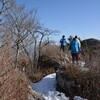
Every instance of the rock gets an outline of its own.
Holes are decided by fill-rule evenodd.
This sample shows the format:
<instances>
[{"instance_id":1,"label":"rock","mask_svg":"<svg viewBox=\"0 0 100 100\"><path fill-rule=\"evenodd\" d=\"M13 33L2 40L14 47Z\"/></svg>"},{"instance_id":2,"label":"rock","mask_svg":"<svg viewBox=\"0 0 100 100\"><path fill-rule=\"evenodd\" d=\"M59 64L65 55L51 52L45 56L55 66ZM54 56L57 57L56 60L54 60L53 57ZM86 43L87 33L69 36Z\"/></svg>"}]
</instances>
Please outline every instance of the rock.
<instances>
[{"instance_id":1,"label":"rock","mask_svg":"<svg viewBox=\"0 0 100 100\"><path fill-rule=\"evenodd\" d=\"M58 87L56 88L58 88L66 94L66 96L69 96L73 94L78 93L79 86L78 88L78 86L73 79L66 74L65 76L64 69L62 70L63 69L59 69L56 71L56 75L57 83Z\"/></svg>"},{"instance_id":2,"label":"rock","mask_svg":"<svg viewBox=\"0 0 100 100\"><path fill-rule=\"evenodd\" d=\"M54 65L54 67L55 73L60 67L61 69L61 66L57 61Z\"/></svg>"}]
</instances>

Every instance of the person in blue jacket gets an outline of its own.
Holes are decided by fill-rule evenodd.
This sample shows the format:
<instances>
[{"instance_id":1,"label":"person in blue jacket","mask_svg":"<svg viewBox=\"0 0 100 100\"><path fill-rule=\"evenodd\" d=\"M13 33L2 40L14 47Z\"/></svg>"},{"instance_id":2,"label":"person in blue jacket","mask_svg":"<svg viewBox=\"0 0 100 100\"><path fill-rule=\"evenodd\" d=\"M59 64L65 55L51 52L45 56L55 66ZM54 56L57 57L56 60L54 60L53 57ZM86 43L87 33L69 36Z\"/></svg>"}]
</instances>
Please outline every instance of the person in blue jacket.
<instances>
[{"instance_id":1,"label":"person in blue jacket","mask_svg":"<svg viewBox=\"0 0 100 100\"><path fill-rule=\"evenodd\" d=\"M73 39L70 44L69 49L70 51L71 49L72 61L74 64L76 60L77 65L79 60L78 58L78 54L79 54L81 49L80 46L80 45L76 38L73 38Z\"/></svg>"},{"instance_id":2,"label":"person in blue jacket","mask_svg":"<svg viewBox=\"0 0 100 100\"><path fill-rule=\"evenodd\" d=\"M66 43L65 35L63 35L60 41L61 46L60 44L60 50L63 50L63 53L65 51L65 47L67 42Z\"/></svg>"}]
</instances>

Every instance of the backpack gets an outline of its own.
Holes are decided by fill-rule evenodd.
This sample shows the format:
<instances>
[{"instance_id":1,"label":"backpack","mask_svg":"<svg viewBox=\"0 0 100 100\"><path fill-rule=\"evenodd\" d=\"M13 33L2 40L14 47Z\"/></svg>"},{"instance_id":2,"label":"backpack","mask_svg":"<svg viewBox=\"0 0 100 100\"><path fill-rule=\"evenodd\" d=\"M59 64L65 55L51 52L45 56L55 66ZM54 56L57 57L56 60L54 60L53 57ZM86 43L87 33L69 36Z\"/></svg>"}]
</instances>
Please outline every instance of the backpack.
<instances>
[{"instance_id":1,"label":"backpack","mask_svg":"<svg viewBox=\"0 0 100 100\"><path fill-rule=\"evenodd\" d=\"M77 41L78 40L73 40L70 45L70 49L72 53L78 53L80 51L79 44Z\"/></svg>"}]
</instances>

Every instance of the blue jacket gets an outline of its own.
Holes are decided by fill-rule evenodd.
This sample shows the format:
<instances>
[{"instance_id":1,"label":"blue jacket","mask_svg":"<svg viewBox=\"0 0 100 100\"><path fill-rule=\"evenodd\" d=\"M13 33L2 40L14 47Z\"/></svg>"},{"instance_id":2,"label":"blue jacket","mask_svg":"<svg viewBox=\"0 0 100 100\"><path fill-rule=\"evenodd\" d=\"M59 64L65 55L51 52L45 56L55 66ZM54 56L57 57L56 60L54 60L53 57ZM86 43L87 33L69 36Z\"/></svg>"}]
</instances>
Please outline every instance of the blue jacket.
<instances>
[{"instance_id":1,"label":"blue jacket","mask_svg":"<svg viewBox=\"0 0 100 100\"><path fill-rule=\"evenodd\" d=\"M60 40L61 46L65 46L66 44L67 43L65 38L63 38Z\"/></svg>"},{"instance_id":2,"label":"blue jacket","mask_svg":"<svg viewBox=\"0 0 100 100\"><path fill-rule=\"evenodd\" d=\"M70 48L71 52L72 53L79 53L80 51L80 47L78 41L75 39L73 39L70 44L69 50Z\"/></svg>"}]
</instances>

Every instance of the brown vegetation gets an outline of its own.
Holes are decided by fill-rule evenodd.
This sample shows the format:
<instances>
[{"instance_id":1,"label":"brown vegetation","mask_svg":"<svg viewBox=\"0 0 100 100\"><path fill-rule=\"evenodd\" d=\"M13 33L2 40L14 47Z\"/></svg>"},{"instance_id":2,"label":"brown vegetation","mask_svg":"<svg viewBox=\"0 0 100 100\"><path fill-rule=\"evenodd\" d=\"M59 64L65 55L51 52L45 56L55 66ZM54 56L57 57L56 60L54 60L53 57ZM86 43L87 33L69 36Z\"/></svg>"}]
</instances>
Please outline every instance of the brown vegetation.
<instances>
[{"instance_id":1,"label":"brown vegetation","mask_svg":"<svg viewBox=\"0 0 100 100\"><path fill-rule=\"evenodd\" d=\"M12 59L14 59L12 50L7 48L9 46L5 45L1 50L0 48L0 100L25 100L27 99L28 89L28 81L24 74L21 73L18 69L17 67L16 69L12 61L14 60Z\"/></svg>"},{"instance_id":2,"label":"brown vegetation","mask_svg":"<svg viewBox=\"0 0 100 100\"><path fill-rule=\"evenodd\" d=\"M97 58L99 57L95 58L96 59L91 61L93 62L88 61L90 62L86 62L85 66L84 67L84 68L79 67L81 66L74 65L66 66L65 69L65 74L71 78L71 80L75 81L75 82L79 87L79 92L76 94L82 96L83 98L87 98L89 100L99 100L100 98L100 60Z\"/></svg>"},{"instance_id":3,"label":"brown vegetation","mask_svg":"<svg viewBox=\"0 0 100 100\"><path fill-rule=\"evenodd\" d=\"M42 67L41 69L39 62L42 55L42 50L45 46L49 44L49 35L50 35L56 32L43 27L37 19L36 14L37 13L36 9L34 9L30 11L25 12L25 7L21 5L18 6L14 1L15 0L0 0L0 34L1 32L0 37L0 100L28 100L28 93L29 91L28 86L30 81L29 78L33 82L39 81L40 79L49 73L50 73L54 72L53 68L48 68L46 69ZM43 45L44 40L44 38L48 40L44 42L46 43L44 44Z\"/></svg>"}]
</instances>

